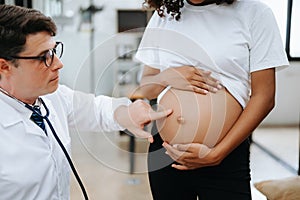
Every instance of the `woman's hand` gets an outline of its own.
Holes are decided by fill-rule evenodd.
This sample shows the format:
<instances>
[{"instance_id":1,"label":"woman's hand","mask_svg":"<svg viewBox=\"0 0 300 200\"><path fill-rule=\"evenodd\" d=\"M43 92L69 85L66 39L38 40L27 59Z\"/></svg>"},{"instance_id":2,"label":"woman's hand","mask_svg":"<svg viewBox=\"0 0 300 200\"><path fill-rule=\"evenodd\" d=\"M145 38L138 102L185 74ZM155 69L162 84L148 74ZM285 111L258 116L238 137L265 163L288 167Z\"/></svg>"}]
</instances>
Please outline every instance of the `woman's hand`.
<instances>
[{"instance_id":1,"label":"woman's hand","mask_svg":"<svg viewBox=\"0 0 300 200\"><path fill-rule=\"evenodd\" d=\"M173 67L169 68L162 72L161 73L163 79L164 85L169 85L173 87L174 88L182 90L193 91L202 94L207 94L208 92L212 92L214 93L218 91L218 89L222 88L219 81L212 77L211 76L211 72L207 71L191 66L183 66L179 67Z\"/></svg>"},{"instance_id":2,"label":"woman's hand","mask_svg":"<svg viewBox=\"0 0 300 200\"><path fill-rule=\"evenodd\" d=\"M206 94L209 92L215 92L222 88L219 81L212 77L210 71L206 71L192 66L171 67L161 72L160 70L149 66L144 66L143 73L140 84L140 91L146 99L154 99L168 86L175 88L180 90L193 91L200 94Z\"/></svg>"},{"instance_id":3,"label":"woman's hand","mask_svg":"<svg viewBox=\"0 0 300 200\"><path fill-rule=\"evenodd\" d=\"M177 144L171 145L165 142L164 141L163 145L166 150L166 154L168 154L172 159L178 163L179 164L174 164L171 166L179 170L190 170L208 166L214 166L220 164L223 159L223 158L219 157L216 152L214 148L210 148L205 145L197 143L183 144Z\"/></svg>"}]
</instances>

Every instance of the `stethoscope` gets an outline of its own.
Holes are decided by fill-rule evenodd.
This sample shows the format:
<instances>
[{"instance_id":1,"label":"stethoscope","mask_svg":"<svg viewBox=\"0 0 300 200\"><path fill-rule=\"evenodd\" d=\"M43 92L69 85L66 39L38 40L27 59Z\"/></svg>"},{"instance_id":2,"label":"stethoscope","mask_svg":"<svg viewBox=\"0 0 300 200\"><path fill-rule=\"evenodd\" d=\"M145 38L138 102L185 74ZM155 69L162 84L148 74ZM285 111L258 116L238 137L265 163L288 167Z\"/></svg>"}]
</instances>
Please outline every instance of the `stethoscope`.
<instances>
[{"instance_id":1,"label":"stethoscope","mask_svg":"<svg viewBox=\"0 0 300 200\"><path fill-rule=\"evenodd\" d=\"M13 96L9 95L8 92L7 92L1 88L0 87L0 91L6 95L12 98L33 112L40 117L46 120L47 123L53 134L53 135L61 148L66 157L74 175L82 191L85 200L88 200L88 196L84 186L82 182L70 157L66 149L61 141L58 136L53 126L48 117L50 113L48 108L42 98L40 97L37 99L40 101L46 112L45 116L38 112L30 105L21 101Z\"/></svg>"}]
</instances>

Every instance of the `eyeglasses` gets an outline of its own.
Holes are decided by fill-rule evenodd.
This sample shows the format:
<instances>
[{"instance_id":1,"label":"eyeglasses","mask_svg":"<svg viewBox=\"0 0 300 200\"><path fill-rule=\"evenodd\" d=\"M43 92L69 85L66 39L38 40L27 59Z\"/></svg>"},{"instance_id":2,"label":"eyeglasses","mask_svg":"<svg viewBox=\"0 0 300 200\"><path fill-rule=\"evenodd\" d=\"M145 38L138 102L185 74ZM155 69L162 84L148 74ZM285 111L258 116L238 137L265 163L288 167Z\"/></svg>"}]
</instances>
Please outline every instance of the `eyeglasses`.
<instances>
[{"instance_id":1,"label":"eyeglasses","mask_svg":"<svg viewBox=\"0 0 300 200\"><path fill-rule=\"evenodd\" d=\"M33 60L37 60L44 61L45 65L48 67L50 67L51 66L53 62L54 56L55 55L60 59L62 57L63 51L63 43L61 42L56 42L55 48L47 50L44 54L45 55L39 56L31 56L27 57L17 56L10 56L6 58L9 59L22 59Z\"/></svg>"}]
</instances>

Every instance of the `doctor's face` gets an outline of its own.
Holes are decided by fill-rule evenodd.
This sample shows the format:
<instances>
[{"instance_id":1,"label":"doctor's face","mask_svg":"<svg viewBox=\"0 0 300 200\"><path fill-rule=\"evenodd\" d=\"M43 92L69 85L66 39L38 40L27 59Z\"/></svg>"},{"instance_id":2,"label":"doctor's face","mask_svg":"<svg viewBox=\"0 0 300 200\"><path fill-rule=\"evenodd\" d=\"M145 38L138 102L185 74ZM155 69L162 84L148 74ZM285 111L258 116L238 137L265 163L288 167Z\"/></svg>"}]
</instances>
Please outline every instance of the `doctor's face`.
<instances>
[{"instance_id":1,"label":"doctor's face","mask_svg":"<svg viewBox=\"0 0 300 200\"><path fill-rule=\"evenodd\" d=\"M8 92L12 95L26 103L33 103L36 99L39 96L51 93L55 91L58 87L59 79L59 70L63 67L62 63L55 54L51 65L47 67L43 60L29 59L16 59L17 67L14 66L10 68L10 72L7 77L7 81L9 85ZM56 45L56 43L48 32L39 32L39 33L28 35L26 39L25 50L16 56L21 57L31 57L42 56L51 49L53 49Z\"/></svg>"}]
</instances>

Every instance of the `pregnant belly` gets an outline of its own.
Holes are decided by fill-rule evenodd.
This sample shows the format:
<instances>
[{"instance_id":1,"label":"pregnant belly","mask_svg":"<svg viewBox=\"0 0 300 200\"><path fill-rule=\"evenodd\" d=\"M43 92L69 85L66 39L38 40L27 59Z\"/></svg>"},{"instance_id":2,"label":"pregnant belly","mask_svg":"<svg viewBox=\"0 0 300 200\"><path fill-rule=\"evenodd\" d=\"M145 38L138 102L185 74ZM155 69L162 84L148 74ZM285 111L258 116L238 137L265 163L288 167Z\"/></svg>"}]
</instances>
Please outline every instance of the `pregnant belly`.
<instances>
[{"instance_id":1,"label":"pregnant belly","mask_svg":"<svg viewBox=\"0 0 300 200\"><path fill-rule=\"evenodd\" d=\"M242 111L242 108L233 96L225 89L220 90L216 93L210 93L206 95L203 95L188 91L179 90L171 88L161 97L158 106L164 108L173 108L173 113L165 119L157 120L157 128L163 140L171 144L182 143L188 143L195 142L204 144L210 147L215 146L226 134L238 118Z\"/></svg>"}]
</instances>

